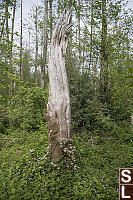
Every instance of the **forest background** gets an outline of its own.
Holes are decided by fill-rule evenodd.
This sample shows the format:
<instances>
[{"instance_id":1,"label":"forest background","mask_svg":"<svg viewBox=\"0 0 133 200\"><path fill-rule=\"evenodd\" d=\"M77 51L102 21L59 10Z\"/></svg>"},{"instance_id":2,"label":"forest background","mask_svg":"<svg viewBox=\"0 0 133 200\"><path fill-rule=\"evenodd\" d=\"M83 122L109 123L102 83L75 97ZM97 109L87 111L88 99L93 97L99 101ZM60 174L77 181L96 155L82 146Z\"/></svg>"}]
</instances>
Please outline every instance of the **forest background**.
<instances>
[{"instance_id":1,"label":"forest background","mask_svg":"<svg viewBox=\"0 0 133 200\"><path fill-rule=\"evenodd\" d=\"M23 1L13 0L1 0L0 9L0 109L0 200L10 199L14 200L43 199L70 199L74 200L85 199L98 199L113 200L118 199L118 180L119 168L132 167L133 163L132 155L133 151L133 136L132 132L133 120L133 50L133 12L124 0L83 0L59 1L48 0L42 1L34 5L25 21ZM66 66L70 91L71 109L71 131L73 135L75 148L74 159L68 163L59 163L55 165L51 165L47 154L48 138L46 118L46 108L48 96L48 63L50 44L53 29L57 20L64 10L69 10L73 6L72 28L68 45L66 59ZM16 15L20 9L20 19ZM20 27L19 31L18 20Z\"/></svg>"}]
</instances>

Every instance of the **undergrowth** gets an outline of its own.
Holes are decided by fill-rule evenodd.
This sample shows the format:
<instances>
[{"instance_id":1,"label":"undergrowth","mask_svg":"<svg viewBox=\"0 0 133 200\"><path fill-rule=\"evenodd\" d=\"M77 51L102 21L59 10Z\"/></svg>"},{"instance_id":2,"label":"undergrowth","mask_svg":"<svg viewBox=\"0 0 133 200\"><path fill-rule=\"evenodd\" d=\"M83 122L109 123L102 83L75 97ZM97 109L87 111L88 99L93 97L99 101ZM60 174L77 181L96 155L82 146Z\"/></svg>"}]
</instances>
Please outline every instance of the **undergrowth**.
<instances>
[{"instance_id":1,"label":"undergrowth","mask_svg":"<svg viewBox=\"0 0 133 200\"><path fill-rule=\"evenodd\" d=\"M133 137L131 131L127 132L123 132L115 137L109 136L104 137L97 134L98 133L86 132L85 130L80 133L74 135L74 139L76 148L75 158L76 160L74 164L70 163L61 163L51 164L48 157L47 150L48 142L46 124L44 124L42 129L39 131L28 133L19 129L14 132L7 135L0 135L0 150L0 199L3 200L34 200L64 200L69 199L74 200L87 199L94 200L100 199L111 200L118 200L118 180L119 168L132 167L133 163L132 156L133 150L132 143Z\"/></svg>"}]
</instances>

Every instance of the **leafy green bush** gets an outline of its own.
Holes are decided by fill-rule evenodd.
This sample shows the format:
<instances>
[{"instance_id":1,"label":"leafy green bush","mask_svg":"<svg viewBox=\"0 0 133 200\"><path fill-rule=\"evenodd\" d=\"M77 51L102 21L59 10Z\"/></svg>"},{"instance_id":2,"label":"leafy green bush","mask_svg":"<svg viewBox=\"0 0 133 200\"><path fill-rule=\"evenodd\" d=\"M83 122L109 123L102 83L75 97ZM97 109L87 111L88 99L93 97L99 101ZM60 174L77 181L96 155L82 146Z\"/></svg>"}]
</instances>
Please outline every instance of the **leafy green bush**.
<instances>
[{"instance_id":1,"label":"leafy green bush","mask_svg":"<svg viewBox=\"0 0 133 200\"><path fill-rule=\"evenodd\" d=\"M5 108L2 106L0 106L0 133L4 134L5 133L6 133L9 126L9 121L8 114L9 110L8 112L7 108Z\"/></svg>"},{"instance_id":2,"label":"leafy green bush","mask_svg":"<svg viewBox=\"0 0 133 200\"><path fill-rule=\"evenodd\" d=\"M94 84L91 79L89 74L85 73L82 74L82 77L77 71L75 72L74 70L73 76L70 76L69 79L70 94L71 104L72 122L72 127L75 129L84 128L89 129L89 130L94 128L95 126L96 119L96 115L100 110L102 106L102 105L98 99L98 95L96 94Z\"/></svg>"},{"instance_id":3,"label":"leafy green bush","mask_svg":"<svg viewBox=\"0 0 133 200\"><path fill-rule=\"evenodd\" d=\"M9 119L11 128L19 128L23 130L32 131L38 130L43 122L45 121L44 118L44 113L46 113L46 106L47 102L48 92L36 87L29 88L21 87L19 91L12 97L11 101Z\"/></svg>"}]
</instances>

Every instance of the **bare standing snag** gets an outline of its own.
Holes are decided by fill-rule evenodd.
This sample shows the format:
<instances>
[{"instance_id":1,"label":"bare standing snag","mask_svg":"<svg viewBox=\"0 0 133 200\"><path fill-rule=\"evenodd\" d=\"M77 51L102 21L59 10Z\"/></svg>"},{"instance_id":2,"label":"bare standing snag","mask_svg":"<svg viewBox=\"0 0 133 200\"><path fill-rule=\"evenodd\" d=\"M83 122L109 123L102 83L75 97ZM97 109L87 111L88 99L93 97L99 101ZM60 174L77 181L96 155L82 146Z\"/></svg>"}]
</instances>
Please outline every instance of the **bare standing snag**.
<instances>
[{"instance_id":1,"label":"bare standing snag","mask_svg":"<svg viewBox=\"0 0 133 200\"><path fill-rule=\"evenodd\" d=\"M70 141L71 139L70 128L70 101L68 84L67 75L65 67L65 59L66 51L68 40L68 36L70 32L72 24L71 25L72 8L67 14L63 13L61 17L59 19L54 29L51 41L51 46L49 62L48 66L49 80L49 98L47 108L47 120L48 124L49 140L49 144L50 156L52 160L58 160L62 155L62 149L61 145L62 141Z\"/></svg>"}]
</instances>

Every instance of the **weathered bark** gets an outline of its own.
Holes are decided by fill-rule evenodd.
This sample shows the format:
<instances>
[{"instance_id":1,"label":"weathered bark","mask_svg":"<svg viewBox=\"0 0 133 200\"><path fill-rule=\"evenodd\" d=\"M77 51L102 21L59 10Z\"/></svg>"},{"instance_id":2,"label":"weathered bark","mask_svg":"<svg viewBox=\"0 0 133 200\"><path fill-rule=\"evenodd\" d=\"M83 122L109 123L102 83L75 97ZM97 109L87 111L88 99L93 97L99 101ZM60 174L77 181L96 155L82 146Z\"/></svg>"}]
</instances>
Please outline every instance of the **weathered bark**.
<instances>
[{"instance_id":1,"label":"weathered bark","mask_svg":"<svg viewBox=\"0 0 133 200\"><path fill-rule=\"evenodd\" d=\"M49 136L49 142L50 158L55 161L61 158L63 151L61 145L61 144L64 140L66 143L72 139L71 137L70 130L70 101L68 83L66 71L65 66L65 58L68 39L68 36L70 32L72 24L71 25L71 20L72 8L69 13L65 14L62 15L59 19L54 29L51 41L51 46L49 62L48 66L49 80L49 97L47 109L47 117Z\"/></svg>"}]
</instances>

